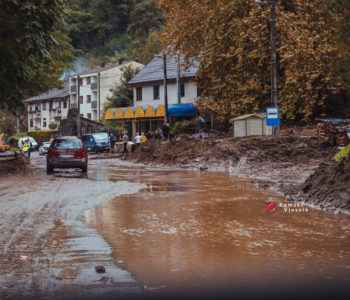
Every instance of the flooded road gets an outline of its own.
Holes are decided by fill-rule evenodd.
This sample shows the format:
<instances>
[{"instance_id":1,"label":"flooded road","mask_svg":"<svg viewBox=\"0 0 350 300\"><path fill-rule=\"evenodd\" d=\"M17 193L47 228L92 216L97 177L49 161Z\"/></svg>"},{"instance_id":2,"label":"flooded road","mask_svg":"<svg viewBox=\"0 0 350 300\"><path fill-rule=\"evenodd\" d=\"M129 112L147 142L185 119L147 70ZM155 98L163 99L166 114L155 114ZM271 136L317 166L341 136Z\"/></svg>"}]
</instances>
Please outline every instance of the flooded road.
<instances>
[{"instance_id":1,"label":"flooded road","mask_svg":"<svg viewBox=\"0 0 350 300\"><path fill-rule=\"evenodd\" d=\"M305 207L297 208L297 212L292 212L293 208L278 207L285 205L284 199L272 196L270 192L259 190L249 181L231 178L224 173L173 171L121 168L108 174L108 178L113 181L128 180L133 182L146 183L148 187L139 193L117 198L84 213L84 220L91 227L95 228L112 247L115 262L130 271L147 289L163 289L173 291L209 288L218 289L230 286L241 286L269 283L288 286L293 281L318 281L350 283L350 226L349 217L327 213ZM265 210L265 201L277 201L277 208L273 214Z\"/></svg>"},{"instance_id":2,"label":"flooded road","mask_svg":"<svg viewBox=\"0 0 350 300\"><path fill-rule=\"evenodd\" d=\"M275 212L266 212L265 205L266 200L284 204L283 199L259 189L249 180L234 179L225 173L158 169L127 164L117 160L95 160L90 162L88 175L75 170L59 170L48 176L45 172L45 158L33 156L31 172L24 176L9 176L0 178L0 299L108 299L127 295L136 296L162 291L177 292L181 290L203 292L207 287L217 291L232 286L246 287L252 284L271 283L276 286L288 285L294 280L314 279L334 283L349 282L350 264L350 226L349 217L326 213L311 209L307 212L289 213L279 206ZM106 273L95 273L96 265L104 265Z\"/></svg>"}]
</instances>

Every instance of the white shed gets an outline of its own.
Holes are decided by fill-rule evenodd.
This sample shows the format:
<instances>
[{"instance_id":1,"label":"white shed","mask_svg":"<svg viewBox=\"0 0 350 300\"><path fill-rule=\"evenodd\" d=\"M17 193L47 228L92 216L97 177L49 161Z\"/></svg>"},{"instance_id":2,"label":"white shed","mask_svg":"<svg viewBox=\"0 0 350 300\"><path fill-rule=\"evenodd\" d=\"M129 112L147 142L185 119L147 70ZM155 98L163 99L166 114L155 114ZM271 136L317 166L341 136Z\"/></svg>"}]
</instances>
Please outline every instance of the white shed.
<instances>
[{"instance_id":1,"label":"white shed","mask_svg":"<svg viewBox=\"0 0 350 300\"><path fill-rule=\"evenodd\" d=\"M234 137L255 136L268 135L272 135L273 131L272 126L266 126L266 113L256 113L254 114L246 114L231 120L233 124L233 131Z\"/></svg>"}]
</instances>

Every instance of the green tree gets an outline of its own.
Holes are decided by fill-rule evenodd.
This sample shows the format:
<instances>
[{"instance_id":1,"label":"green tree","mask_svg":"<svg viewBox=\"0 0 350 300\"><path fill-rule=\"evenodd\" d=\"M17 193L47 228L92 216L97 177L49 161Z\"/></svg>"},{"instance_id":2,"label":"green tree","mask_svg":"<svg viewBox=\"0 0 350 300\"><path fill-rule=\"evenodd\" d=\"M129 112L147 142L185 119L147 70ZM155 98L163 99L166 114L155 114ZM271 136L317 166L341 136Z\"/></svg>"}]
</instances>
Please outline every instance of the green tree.
<instances>
[{"instance_id":1,"label":"green tree","mask_svg":"<svg viewBox=\"0 0 350 300\"><path fill-rule=\"evenodd\" d=\"M64 12L65 6L62 0L43 1L33 0L20 1L10 0L3 0L0 4L0 63L2 67L0 69L0 106L13 110L18 106L22 104L21 101L25 98L52 87L60 85L58 78L74 57L73 49L69 43L69 39L62 30L64 25Z\"/></svg>"},{"instance_id":2,"label":"green tree","mask_svg":"<svg viewBox=\"0 0 350 300\"><path fill-rule=\"evenodd\" d=\"M121 79L121 83L116 85L111 91L112 93L111 97L107 98L105 109L113 107L125 107L132 106L133 102L133 89L128 82L140 71L138 68L134 68L131 66L124 66L123 69L123 74Z\"/></svg>"}]
</instances>

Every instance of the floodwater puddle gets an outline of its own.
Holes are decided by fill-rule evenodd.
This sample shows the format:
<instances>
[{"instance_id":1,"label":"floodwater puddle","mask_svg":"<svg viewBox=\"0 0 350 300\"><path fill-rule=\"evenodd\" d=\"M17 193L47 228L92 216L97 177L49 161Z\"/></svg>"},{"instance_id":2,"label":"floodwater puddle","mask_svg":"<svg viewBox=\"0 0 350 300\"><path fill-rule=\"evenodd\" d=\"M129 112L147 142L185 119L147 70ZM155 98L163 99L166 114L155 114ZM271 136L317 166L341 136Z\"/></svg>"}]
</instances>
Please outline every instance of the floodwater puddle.
<instances>
[{"instance_id":1,"label":"floodwater puddle","mask_svg":"<svg viewBox=\"0 0 350 300\"><path fill-rule=\"evenodd\" d=\"M348 216L335 215L312 209L285 209L278 205L285 203L283 198L273 196L270 192L257 189L250 181L233 178L222 172L193 172L186 171L119 168L108 171L109 181L128 181L148 184L147 188L136 194L124 196L108 201L84 214L84 221L99 232L112 248L115 263L131 272L143 286L164 287L168 289L191 288L206 286L219 287L234 283L259 282L265 280L274 280L279 283L295 278L311 278L342 281L350 280L350 225ZM275 212L266 211L265 201L277 201Z\"/></svg>"}]
</instances>

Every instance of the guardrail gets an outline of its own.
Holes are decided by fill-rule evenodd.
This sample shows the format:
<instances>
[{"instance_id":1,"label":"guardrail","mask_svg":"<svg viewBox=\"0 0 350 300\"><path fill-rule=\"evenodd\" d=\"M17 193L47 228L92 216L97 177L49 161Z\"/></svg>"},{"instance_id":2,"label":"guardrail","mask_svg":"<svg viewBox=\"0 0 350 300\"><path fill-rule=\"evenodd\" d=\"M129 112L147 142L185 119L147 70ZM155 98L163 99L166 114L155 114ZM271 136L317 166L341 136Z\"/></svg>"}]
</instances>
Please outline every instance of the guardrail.
<instances>
[{"instance_id":1,"label":"guardrail","mask_svg":"<svg viewBox=\"0 0 350 300\"><path fill-rule=\"evenodd\" d=\"M23 154L18 150L12 150L14 151L10 151L0 152L0 162L2 161L6 161L17 160Z\"/></svg>"}]
</instances>

